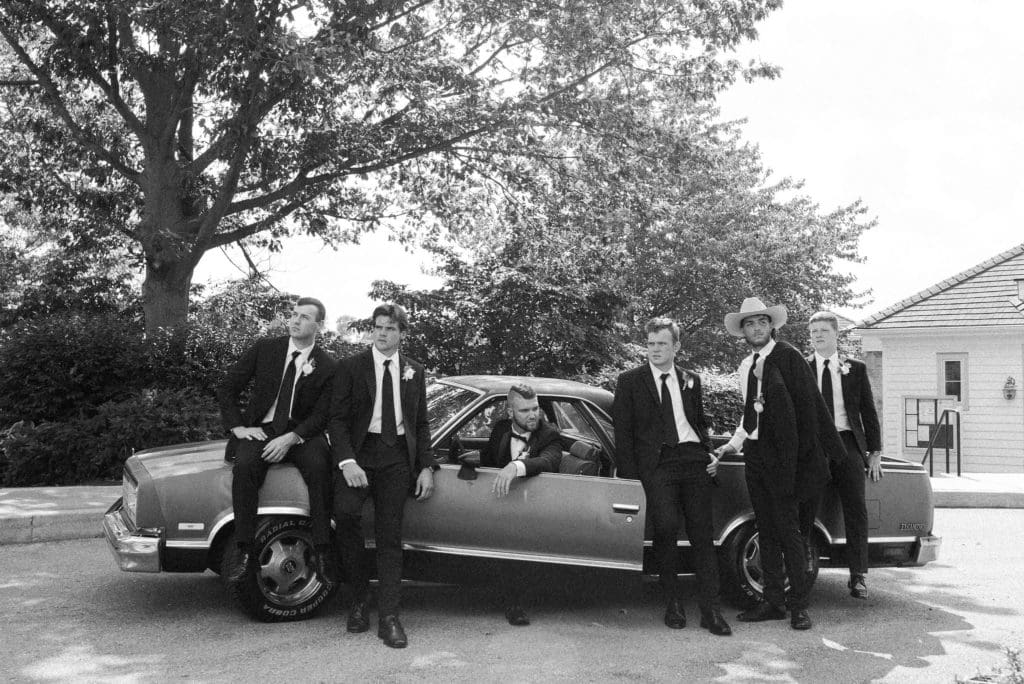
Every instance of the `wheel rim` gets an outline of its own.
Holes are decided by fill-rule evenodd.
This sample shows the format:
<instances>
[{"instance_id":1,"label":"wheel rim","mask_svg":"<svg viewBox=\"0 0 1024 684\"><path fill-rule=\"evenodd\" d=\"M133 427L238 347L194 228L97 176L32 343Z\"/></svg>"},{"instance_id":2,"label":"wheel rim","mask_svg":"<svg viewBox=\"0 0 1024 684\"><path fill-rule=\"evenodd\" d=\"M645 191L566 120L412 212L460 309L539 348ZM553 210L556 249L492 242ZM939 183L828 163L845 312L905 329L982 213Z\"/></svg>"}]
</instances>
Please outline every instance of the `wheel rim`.
<instances>
[{"instance_id":1,"label":"wheel rim","mask_svg":"<svg viewBox=\"0 0 1024 684\"><path fill-rule=\"evenodd\" d=\"M763 595L764 590L764 573L761 560L761 553L759 543L759 535L756 531L747 541L743 548L741 567L746 582Z\"/></svg>"},{"instance_id":2,"label":"wheel rim","mask_svg":"<svg viewBox=\"0 0 1024 684\"><path fill-rule=\"evenodd\" d=\"M284 606L298 605L317 594L323 586L316 573L314 559L315 552L309 539L292 531L283 531L270 539L264 546L260 555L260 574L258 580L259 587L264 596L272 602Z\"/></svg>"}]
</instances>

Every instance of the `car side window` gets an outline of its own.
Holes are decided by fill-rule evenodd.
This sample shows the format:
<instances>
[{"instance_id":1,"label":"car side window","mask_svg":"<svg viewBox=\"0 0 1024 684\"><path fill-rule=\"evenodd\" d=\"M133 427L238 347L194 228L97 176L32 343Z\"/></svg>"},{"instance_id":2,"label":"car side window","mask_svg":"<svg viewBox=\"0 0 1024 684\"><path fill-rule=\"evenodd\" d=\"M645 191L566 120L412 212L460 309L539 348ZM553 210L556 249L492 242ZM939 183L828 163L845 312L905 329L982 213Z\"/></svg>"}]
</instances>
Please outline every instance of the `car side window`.
<instances>
[{"instance_id":1,"label":"car side window","mask_svg":"<svg viewBox=\"0 0 1024 684\"><path fill-rule=\"evenodd\" d=\"M500 420L506 416L506 400L502 398L485 406L460 427L458 432L461 439L481 439L486 441L490 436L493 426Z\"/></svg>"},{"instance_id":2,"label":"car side window","mask_svg":"<svg viewBox=\"0 0 1024 684\"><path fill-rule=\"evenodd\" d=\"M599 437L591 424L574 403L563 400L552 400L551 409L554 414L554 420L562 432L578 438L583 438L595 443L600 443Z\"/></svg>"}]
</instances>

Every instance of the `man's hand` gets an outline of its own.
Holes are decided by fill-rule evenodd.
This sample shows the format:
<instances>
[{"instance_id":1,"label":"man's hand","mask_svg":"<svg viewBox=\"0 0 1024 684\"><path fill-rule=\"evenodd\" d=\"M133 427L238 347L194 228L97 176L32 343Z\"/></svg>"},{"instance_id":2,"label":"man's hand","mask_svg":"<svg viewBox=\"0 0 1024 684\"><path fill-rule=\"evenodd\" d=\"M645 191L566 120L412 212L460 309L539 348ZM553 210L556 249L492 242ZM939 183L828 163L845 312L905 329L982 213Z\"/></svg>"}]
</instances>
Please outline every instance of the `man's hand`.
<instances>
[{"instance_id":1,"label":"man's hand","mask_svg":"<svg viewBox=\"0 0 1024 684\"><path fill-rule=\"evenodd\" d=\"M868 457L867 473L872 482L878 482L883 476L881 465L881 458L882 454L881 450L876 452L869 452Z\"/></svg>"},{"instance_id":2,"label":"man's hand","mask_svg":"<svg viewBox=\"0 0 1024 684\"><path fill-rule=\"evenodd\" d=\"M354 488L364 488L368 486L368 480L365 471L353 460L339 466L347 485Z\"/></svg>"},{"instance_id":3,"label":"man's hand","mask_svg":"<svg viewBox=\"0 0 1024 684\"><path fill-rule=\"evenodd\" d=\"M500 470L496 478L492 487L492 492L499 497L503 497L507 495L510 489L511 483L517 478L518 472L514 463L510 462Z\"/></svg>"},{"instance_id":4,"label":"man's hand","mask_svg":"<svg viewBox=\"0 0 1024 684\"><path fill-rule=\"evenodd\" d=\"M243 440L250 440L263 441L267 440L267 436L261 427L250 427L236 426L231 429L232 434L238 439Z\"/></svg>"},{"instance_id":5,"label":"man's hand","mask_svg":"<svg viewBox=\"0 0 1024 684\"><path fill-rule=\"evenodd\" d=\"M428 467L421 470L417 478L415 488L416 501L425 501L431 496L434 488L433 479L433 470Z\"/></svg>"},{"instance_id":6,"label":"man's hand","mask_svg":"<svg viewBox=\"0 0 1024 684\"><path fill-rule=\"evenodd\" d=\"M712 454L720 460L724 455L731 453L735 453L736 450L731 444L727 443L713 450ZM717 461L715 465L717 469Z\"/></svg>"},{"instance_id":7,"label":"man's hand","mask_svg":"<svg viewBox=\"0 0 1024 684\"><path fill-rule=\"evenodd\" d=\"M299 438L297 434L293 432L288 432L271 440L265 445L261 455L264 461L271 463L278 463L284 458L291 447L299 443Z\"/></svg>"},{"instance_id":8,"label":"man's hand","mask_svg":"<svg viewBox=\"0 0 1024 684\"><path fill-rule=\"evenodd\" d=\"M720 455L718 455L713 451L710 455L709 453L711 459L710 463L706 466L706 470L710 477L715 477L717 473L717 470L720 458Z\"/></svg>"}]
</instances>

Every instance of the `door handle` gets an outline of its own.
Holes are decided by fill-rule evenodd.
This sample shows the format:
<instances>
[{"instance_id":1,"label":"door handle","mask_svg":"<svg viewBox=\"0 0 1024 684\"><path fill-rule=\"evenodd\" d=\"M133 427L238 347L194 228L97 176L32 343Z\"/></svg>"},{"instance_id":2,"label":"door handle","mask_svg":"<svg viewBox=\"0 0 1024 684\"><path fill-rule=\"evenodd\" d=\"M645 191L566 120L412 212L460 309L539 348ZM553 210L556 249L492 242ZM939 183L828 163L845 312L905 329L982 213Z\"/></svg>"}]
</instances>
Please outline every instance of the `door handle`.
<instances>
[{"instance_id":1,"label":"door handle","mask_svg":"<svg viewBox=\"0 0 1024 684\"><path fill-rule=\"evenodd\" d=\"M640 505L613 503L612 506L614 512L624 514L638 514L640 511Z\"/></svg>"}]
</instances>

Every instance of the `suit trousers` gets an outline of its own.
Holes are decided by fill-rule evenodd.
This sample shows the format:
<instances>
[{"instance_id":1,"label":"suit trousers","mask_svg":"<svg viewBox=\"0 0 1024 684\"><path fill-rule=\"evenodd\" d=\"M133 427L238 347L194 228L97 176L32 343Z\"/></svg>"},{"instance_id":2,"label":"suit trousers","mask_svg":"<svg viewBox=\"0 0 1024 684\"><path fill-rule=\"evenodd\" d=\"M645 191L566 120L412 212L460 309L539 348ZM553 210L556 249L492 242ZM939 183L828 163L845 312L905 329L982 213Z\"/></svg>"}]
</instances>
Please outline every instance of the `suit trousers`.
<instances>
[{"instance_id":1,"label":"suit trousers","mask_svg":"<svg viewBox=\"0 0 1024 684\"><path fill-rule=\"evenodd\" d=\"M328 448L324 436L320 436L292 447L281 462L292 462L300 472L307 487L314 545L328 545L331 539L330 518L331 472ZM237 540L244 544L253 544L255 540L255 527L258 508L258 494L271 464L264 461L261 455L267 441L238 440L233 469L232 488L232 501L235 519L235 531ZM274 436L271 426L267 424L262 428L271 440Z\"/></svg>"},{"instance_id":2,"label":"suit trousers","mask_svg":"<svg viewBox=\"0 0 1024 684\"><path fill-rule=\"evenodd\" d=\"M335 472L335 515L339 545L344 569L357 599L361 600L368 594L370 574L370 557L366 551L362 528L362 511L367 498L372 497L374 508L374 526L377 574L380 589L379 600L379 613L381 617L398 614L403 563L402 546L402 528L404 508L410 492L411 475L403 444L399 446L387 446L381 439L370 436L364 444L356 460L366 473L369 487L355 488L349 486L340 470ZM364 462L385 464L377 466L363 465ZM402 456L398 459L394 458L396 453Z\"/></svg>"},{"instance_id":3,"label":"suit trousers","mask_svg":"<svg viewBox=\"0 0 1024 684\"><path fill-rule=\"evenodd\" d=\"M678 534L682 515L692 552L699 589L698 604L703 611L720 608L720 586L717 556L713 541L712 500L713 483L706 471L706 461L684 460L676 450L665 450L651 480L644 483L648 509L654 524L653 552L661 584L669 600L680 598Z\"/></svg>"},{"instance_id":4,"label":"suit trousers","mask_svg":"<svg viewBox=\"0 0 1024 684\"><path fill-rule=\"evenodd\" d=\"M773 494L770 485L770 463L766 463L760 456L757 440L745 440L743 448L745 461L746 481L759 535L759 544L764 581L764 595L766 602L778 608L785 607L792 611L807 609L810 585L806 567L806 543L799 524L799 502L796 495L781 497ZM785 593L785 580L788 576L791 591Z\"/></svg>"}]
</instances>

